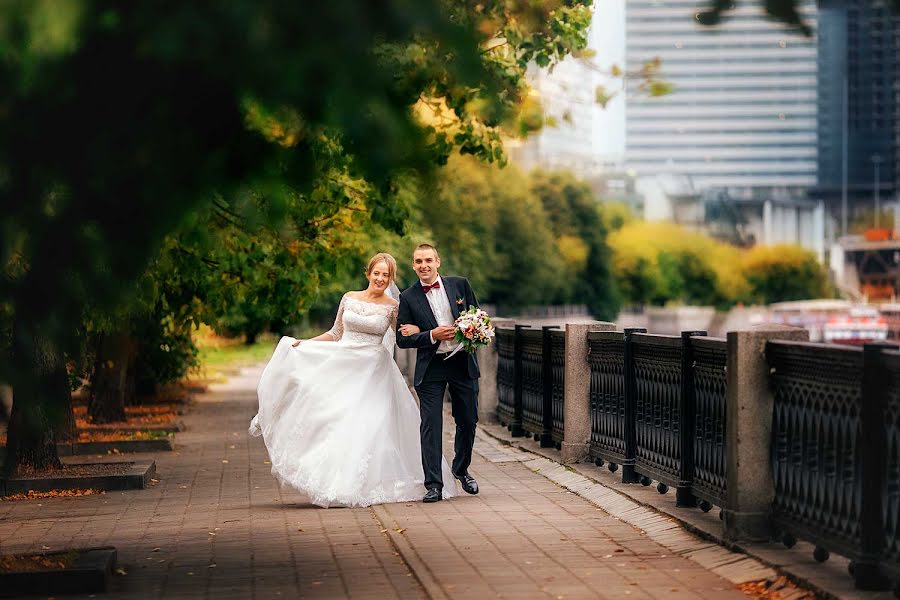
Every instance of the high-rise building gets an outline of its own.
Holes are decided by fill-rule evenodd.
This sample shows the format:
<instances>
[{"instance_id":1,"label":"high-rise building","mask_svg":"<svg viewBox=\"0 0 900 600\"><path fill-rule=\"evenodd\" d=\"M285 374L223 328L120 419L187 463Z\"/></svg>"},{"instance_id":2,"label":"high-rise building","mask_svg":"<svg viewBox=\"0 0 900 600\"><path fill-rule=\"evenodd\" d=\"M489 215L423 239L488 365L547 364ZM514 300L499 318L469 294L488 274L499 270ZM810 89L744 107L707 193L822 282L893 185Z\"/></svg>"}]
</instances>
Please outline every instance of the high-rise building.
<instances>
[{"instance_id":1,"label":"high-rise building","mask_svg":"<svg viewBox=\"0 0 900 600\"><path fill-rule=\"evenodd\" d=\"M887 3L875 0L820 0L818 36L819 59L818 185L813 194L827 201L831 213L839 220L844 181L851 216L861 208L872 210L876 186L882 200L893 200L900 182L900 105L900 19L893 17Z\"/></svg>"},{"instance_id":2,"label":"high-rise building","mask_svg":"<svg viewBox=\"0 0 900 600\"><path fill-rule=\"evenodd\" d=\"M596 162L593 140L593 73L586 65L573 58L566 58L551 71L535 67L529 68L528 77L533 93L539 98L548 122L540 131L522 142L508 141L506 145L514 161L527 170L534 168L570 170L581 176L588 176Z\"/></svg>"},{"instance_id":3,"label":"high-rise building","mask_svg":"<svg viewBox=\"0 0 900 600\"><path fill-rule=\"evenodd\" d=\"M817 170L817 48L815 38L808 38L764 16L757 2L740 2L722 24L713 27L701 26L695 17L699 4L696 0L628 0L626 7L626 67L629 72L638 71L648 61L658 58L662 61L661 78L675 87L672 94L652 98L638 90L640 78L629 79L626 106L625 161L639 178L664 175L685 178L696 192L713 187L790 187L815 185ZM816 26L816 0L801 0L800 9L810 27Z\"/></svg>"},{"instance_id":4,"label":"high-rise building","mask_svg":"<svg viewBox=\"0 0 900 600\"><path fill-rule=\"evenodd\" d=\"M565 169L598 184L602 174L621 173L623 169L624 147L624 94L618 93L604 106L597 104L595 92L599 84L611 92L618 92L622 79L612 75L613 65L622 66L624 61L624 17L626 0L604 0L594 3L592 24L588 34L588 47L597 54L589 62L568 57L552 70L531 67L527 75L534 94L540 99L545 115L550 123L539 132L523 140L506 140L505 145L512 159L523 168Z\"/></svg>"}]
</instances>

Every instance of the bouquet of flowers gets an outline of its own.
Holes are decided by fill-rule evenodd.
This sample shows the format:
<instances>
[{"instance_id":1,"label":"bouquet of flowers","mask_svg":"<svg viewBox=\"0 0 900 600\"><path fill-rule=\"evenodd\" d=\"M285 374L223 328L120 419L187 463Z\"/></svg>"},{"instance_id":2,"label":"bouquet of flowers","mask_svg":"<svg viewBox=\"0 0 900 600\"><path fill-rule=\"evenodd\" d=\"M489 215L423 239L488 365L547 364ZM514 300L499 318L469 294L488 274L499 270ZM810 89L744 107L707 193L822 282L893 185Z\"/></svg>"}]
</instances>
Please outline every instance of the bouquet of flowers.
<instances>
[{"instance_id":1,"label":"bouquet of flowers","mask_svg":"<svg viewBox=\"0 0 900 600\"><path fill-rule=\"evenodd\" d=\"M486 311L470 306L468 310L462 312L454 324L455 330L455 339L460 345L457 349L462 348L467 352L472 353L482 346L489 345L493 340L495 333L490 317Z\"/></svg>"}]
</instances>

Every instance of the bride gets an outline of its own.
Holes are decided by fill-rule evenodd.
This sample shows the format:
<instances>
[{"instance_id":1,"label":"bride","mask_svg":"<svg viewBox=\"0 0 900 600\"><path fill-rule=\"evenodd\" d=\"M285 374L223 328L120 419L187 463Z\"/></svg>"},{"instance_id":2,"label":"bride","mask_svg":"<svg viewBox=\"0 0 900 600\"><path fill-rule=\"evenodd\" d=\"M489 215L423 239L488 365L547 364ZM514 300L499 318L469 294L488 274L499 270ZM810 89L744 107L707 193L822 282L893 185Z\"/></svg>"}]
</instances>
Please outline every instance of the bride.
<instances>
[{"instance_id":1,"label":"bride","mask_svg":"<svg viewBox=\"0 0 900 600\"><path fill-rule=\"evenodd\" d=\"M419 433L420 419L418 407L392 356L398 303L390 294L397 264L390 254L380 252L370 259L366 272L369 283L366 290L344 294L332 330L304 342L283 336L258 383L259 412L250 423L250 434L263 437L270 456L273 475L282 483L298 489L319 506L364 506L421 499L424 482ZM442 460L443 481L454 481L446 460ZM443 498L454 496L453 491L444 486Z\"/></svg>"}]
</instances>

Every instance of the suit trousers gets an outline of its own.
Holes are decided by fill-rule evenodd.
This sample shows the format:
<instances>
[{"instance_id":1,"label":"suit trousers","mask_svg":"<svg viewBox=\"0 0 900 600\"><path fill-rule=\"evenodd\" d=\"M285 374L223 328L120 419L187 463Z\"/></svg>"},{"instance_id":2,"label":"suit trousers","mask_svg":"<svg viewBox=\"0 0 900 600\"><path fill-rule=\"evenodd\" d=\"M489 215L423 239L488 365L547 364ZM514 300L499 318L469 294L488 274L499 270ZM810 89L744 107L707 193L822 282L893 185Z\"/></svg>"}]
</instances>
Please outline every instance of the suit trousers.
<instances>
[{"instance_id":1,"label":"suit trousers","mask_svg":"<svg viewBox=\"0 0 900 600\"><path fill-rule=\"evenodd\" d=\"M468 378L468 354L461 351L449 359L439 355L434 356L427 369L421 384L415 387L420 402L421 422L420 430L424 473L426 488L442 488L444 483L441 474L442 444L442 404L445 390L449 387L453 417L456 423L455 452L451 467L453 474L465 474L471 462L478 411L479 380Z\"/></svg>"}]
</instances>

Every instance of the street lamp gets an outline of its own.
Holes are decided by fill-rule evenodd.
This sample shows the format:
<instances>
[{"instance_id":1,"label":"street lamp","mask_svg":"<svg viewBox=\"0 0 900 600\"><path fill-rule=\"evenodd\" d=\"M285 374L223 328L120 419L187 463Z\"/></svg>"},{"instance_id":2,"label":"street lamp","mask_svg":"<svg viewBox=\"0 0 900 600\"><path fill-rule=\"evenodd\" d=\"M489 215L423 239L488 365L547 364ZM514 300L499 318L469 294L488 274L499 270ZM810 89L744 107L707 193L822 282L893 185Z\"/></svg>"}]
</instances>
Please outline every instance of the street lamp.
<instances>
[{"instance_id":1,"label":"street lamp","mask_svg":"<svg viewBox=\"0 0 900 600\"><path fill-rule=\"evenodd\" d=\"M878 229L880 225L880 197L879 193L880 183L880 165L883 159L882 159L881 155L876 153L872 155L871 159L874 165L874 194L875 216L875 228Z\"/></svg>"}]
</instances>

